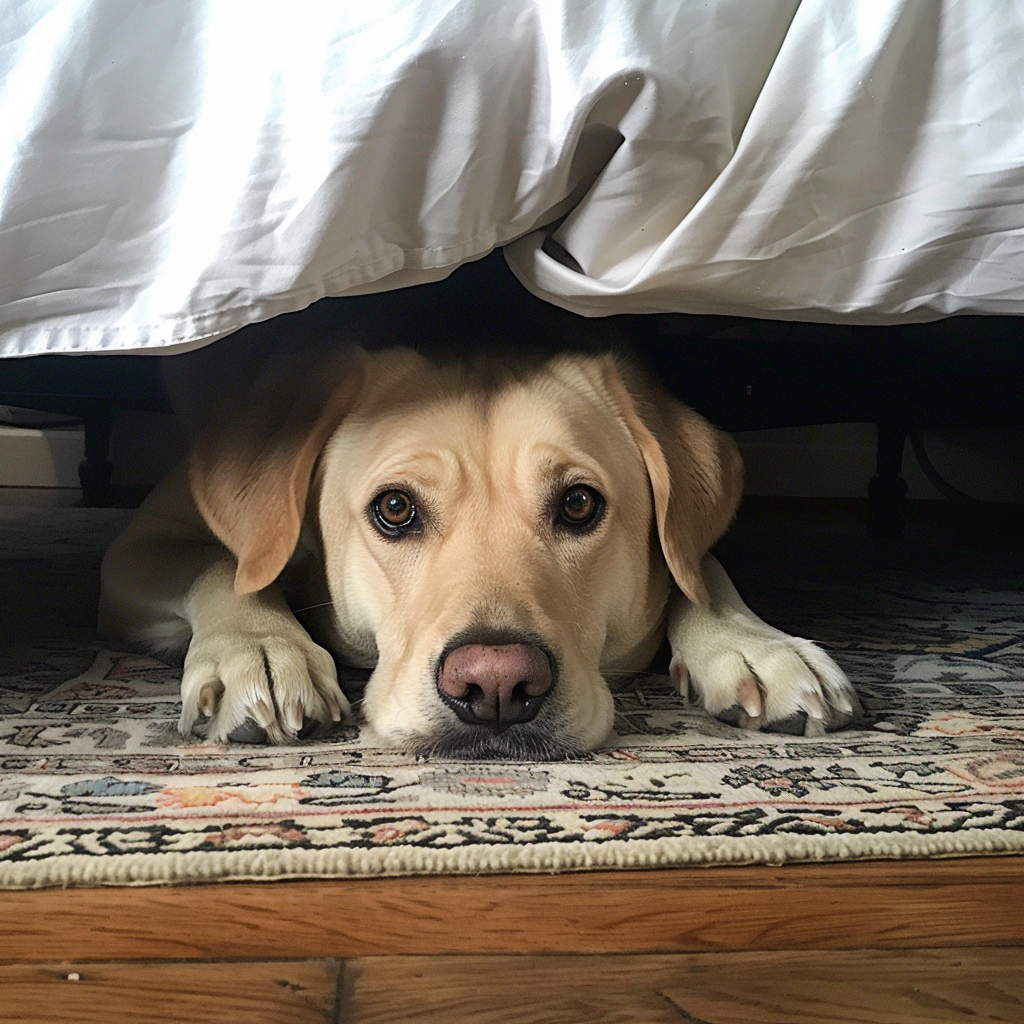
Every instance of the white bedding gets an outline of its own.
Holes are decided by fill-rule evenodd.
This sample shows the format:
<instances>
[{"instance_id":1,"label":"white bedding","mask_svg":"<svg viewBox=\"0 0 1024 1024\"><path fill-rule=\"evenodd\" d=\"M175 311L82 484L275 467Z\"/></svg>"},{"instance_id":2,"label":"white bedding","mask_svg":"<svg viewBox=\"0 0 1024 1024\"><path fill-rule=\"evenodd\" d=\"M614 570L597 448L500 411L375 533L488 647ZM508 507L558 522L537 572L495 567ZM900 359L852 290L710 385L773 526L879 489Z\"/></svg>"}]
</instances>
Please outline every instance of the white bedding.
<instances>
[{"instance_id":1,"label":"white bedding","mask_svg":"<svg viewBox=\"0 0 1024 1024\"><path fill-rule=\"evenodd\" d=\"M0 354L139 350L191 345L327 296L386 289L435 278L505 242L512 267L529 288L551 301L586 314L683 311L869 323L924 320L958 312L1024 313L1024 6L1014 0L290 0L10 0L0 12Z\"/></svg>"}]
</instances>

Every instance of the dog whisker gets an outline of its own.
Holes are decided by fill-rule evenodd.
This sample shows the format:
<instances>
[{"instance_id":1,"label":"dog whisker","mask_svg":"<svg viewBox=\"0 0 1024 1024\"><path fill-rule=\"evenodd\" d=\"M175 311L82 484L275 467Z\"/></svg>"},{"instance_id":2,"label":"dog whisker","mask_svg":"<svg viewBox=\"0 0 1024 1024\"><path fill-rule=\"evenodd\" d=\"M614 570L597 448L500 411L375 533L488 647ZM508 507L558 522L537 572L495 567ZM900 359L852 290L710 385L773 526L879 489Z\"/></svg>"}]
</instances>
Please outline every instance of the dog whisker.
<instances>
[{"instance_id":1,"label":"dog whisker","mask_svg":"<svg viewBox=\"0 0 1024 1024\"><path fill-rule=\"evenodd\" d=\"M337 603L333 600L329 600L311 605L300 606L293 609L292 608L293 614L298 615L323 608L334 607Z\"/></svg>"}]
</instances>

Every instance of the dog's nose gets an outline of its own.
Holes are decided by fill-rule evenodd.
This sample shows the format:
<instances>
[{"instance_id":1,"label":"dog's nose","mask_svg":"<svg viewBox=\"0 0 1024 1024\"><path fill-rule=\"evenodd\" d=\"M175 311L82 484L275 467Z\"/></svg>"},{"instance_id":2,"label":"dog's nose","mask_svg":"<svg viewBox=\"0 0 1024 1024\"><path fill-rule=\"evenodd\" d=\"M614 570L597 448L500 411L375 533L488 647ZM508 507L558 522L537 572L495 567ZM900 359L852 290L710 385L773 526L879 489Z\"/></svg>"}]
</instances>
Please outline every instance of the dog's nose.
<instances>
[{"instance_id":1,"label":"dog's nose","mask_svg":"<svg viewBox=\"0 0 1024 1024\"><path fill-rule=\"evenodd\" d=\"M448 652L440 667L437 678L437 688L442 699L465 723L486 726L499 731L507 726L528 721L535 716L552 686L553 678L551 662L541 647L528 643L507 643L498 645L468 644L456 647Z\"/></svg>"}]
</instances>

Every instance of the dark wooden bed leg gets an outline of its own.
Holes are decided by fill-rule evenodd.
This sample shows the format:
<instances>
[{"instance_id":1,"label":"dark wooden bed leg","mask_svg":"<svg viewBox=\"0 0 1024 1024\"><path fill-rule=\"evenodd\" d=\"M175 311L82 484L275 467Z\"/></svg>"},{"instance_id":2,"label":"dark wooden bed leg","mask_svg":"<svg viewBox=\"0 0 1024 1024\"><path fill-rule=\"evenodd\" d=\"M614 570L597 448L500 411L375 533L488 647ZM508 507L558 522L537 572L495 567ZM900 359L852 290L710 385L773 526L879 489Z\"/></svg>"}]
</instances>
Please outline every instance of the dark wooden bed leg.
<instances>
[{"instance_id":1,"label":"dark wooden bed leg","mask_svg":"<svg viewBox=\"0 0 1024 1024\"><path fill-rule=\"evenodd\" d=\"M84 433L84 458L79 464L78 473L82 491L83 506L104 507L111 504L112 498L110 486L114 467L108 458L111 434L111 414L108 408L98 408L83 417Z\"/></svg>"},{"instance_id":2,"label":"dark wooden bed leg","mask_svg":"<svg viewBox=\"0 0 1024 1024\"><path fill-rule=\"evenodd\" d=\"M904 504L908 485L901 475L904 449L908 432L905 427L879 423L877 427L876 474L871 480L868 487L869 503L868 532L872 537L893 537L902 535L905 517Z\"/></svg>"}]
</instances>

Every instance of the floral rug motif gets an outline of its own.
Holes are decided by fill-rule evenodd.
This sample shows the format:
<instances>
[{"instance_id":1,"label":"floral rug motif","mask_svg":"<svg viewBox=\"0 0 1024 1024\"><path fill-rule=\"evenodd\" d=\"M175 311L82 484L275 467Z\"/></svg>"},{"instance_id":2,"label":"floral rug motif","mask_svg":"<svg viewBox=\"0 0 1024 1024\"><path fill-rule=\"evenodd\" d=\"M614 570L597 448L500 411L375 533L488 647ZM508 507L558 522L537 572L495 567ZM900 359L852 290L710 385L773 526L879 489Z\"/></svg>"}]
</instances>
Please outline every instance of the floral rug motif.
<instances>
[{"instance_id":1,"label":"floral rug motif","mask_svg":"<svg viewBox=\"0 0 1024 1024\"><path fill-rule=\"evenodd\" d=\"M343 727L322 741L286 748L187 743L177 734L178 674L154 659L101 649L92 628L101 551L127 517L117 510L0 510L0 787L0 887L82 884L138 884L236 879L458 872L536 871L1024 852L1024 575L1010 558L935 553L924 540L885 547L860 537L857 527L741 523L722 552L746 598L774 624L821 641L847 670L870 717L858 728L813 739L740 731L688 705L660 675L626 679L618 692L616 730L605 746L584 759L553 763L475 763L418 758L362 746L356 727Z\"/></svg>"}]
</instances>

